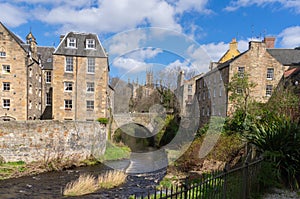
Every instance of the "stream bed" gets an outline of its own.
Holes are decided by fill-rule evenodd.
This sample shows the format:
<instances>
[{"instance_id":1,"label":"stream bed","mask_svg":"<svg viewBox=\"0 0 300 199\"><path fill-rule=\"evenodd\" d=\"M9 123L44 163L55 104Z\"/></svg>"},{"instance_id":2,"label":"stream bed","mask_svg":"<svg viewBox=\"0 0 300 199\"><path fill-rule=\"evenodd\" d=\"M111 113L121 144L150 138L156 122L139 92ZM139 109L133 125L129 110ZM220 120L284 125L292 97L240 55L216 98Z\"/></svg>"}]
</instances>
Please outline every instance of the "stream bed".
<instances>
[{"instance_id":1,"label":"stream bed","mask_svg":"<svg viewBox=\"0 0 300 199\"><path fill-rule=\"evenodd\" d=\"M67 198L62 193L66 184L77 179L80 174L86 174L88 173L96 176L112 168L107 166L108 164L114 168L118 168L122 170L126 169L130 164L130 160L123 160L121 161L114 161L107 164L100 164L92 166L80 167L74 169L61 171L44 173L36 175L4 180L0 181L0 199L38 199ZM70 198L106 198L104 199L110 198L115 199L120 198L124 199L134 194L140 195L143 193L145 194L156 186L166 174L166 169L163 168L158 170L145 173L129 173L125 184L117 188L106 190L98 190L98 191L88 195L77 197L67 197Z\"/></svg>"}]
</instances>

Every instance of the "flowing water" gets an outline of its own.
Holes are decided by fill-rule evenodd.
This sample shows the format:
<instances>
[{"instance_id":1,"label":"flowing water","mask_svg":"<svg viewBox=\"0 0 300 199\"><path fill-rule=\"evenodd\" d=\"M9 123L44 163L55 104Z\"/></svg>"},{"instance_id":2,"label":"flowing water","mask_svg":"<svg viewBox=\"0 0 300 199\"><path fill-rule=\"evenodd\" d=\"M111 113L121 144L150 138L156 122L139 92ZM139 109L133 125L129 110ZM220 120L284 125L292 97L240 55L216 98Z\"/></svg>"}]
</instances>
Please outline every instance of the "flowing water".
<instances>
[{"instance_id":1,"label":"flowing water","mask_svg":"<svg viewBox=\"0 0 300 199\"><path fill-rule=\"evenodd\" d=\"M112 168L119 169L127 171L128 175L126 183L121 186L120 187L108 190L100 190L92 194L79 197L82 198L127 198L133 194L138 194L147 193L147 191L153 189L166 174L166 170L164 166L166 166L166 159L160 157L160 161L153 161L158 158L151 153L132 153L130 160L114 161L108 163L85 167L81 167L70 170L66 170L57 172L52 172L40 174L34 176L30 176L13 179L4 180L0 181L0 199L36 199L67 198L62 195L63 189L68 182L76 180L80 174L90 173L96 176ZM157 164L161 164L158 167Z\"/></svg>"}]
</instances>

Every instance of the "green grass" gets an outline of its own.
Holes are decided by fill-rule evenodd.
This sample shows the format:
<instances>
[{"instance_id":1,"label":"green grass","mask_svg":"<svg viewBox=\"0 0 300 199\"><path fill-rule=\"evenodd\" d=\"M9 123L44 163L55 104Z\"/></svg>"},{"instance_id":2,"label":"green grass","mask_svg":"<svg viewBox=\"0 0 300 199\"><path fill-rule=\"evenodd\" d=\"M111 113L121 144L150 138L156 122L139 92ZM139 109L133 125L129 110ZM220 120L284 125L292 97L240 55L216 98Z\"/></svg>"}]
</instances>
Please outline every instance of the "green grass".
<instances>
[{"instance_id":1,"label":"green grass","mask_svg":"<svg viewBox=\"0 0 300 199\"><path fill-rule=\"evenodd\" d=\"M114 143L108 142L107 141L106 149L105 153L100 159L104 161L115 160L128 159L130 156L130 152L131 152L129 147L125 146L119 146L112 144Z\"/></svg>"},{"instance_id":2,"label":"green grass","mask_svg":"<svg viewBox=\"0 0 300 199\"><path fill-rule=\"evenodd\" d=\"M18 162L9 162L0 164L0 180L2 180L10 178L10 176L16 172L21 172L25 171L25 162L21 161L16 161Z\"/></svg>"}]
</instances>

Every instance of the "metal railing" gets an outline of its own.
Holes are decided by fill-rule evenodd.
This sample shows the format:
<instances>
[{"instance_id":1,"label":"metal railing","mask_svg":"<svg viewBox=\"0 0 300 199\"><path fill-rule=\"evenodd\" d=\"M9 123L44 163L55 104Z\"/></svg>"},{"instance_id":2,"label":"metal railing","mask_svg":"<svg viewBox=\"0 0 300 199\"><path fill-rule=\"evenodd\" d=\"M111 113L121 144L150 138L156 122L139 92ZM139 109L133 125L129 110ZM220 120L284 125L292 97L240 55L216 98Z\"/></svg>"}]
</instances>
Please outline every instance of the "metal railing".
<instances>
[{"instance_id":1,"label":"metal railing","mask_svg":"<svg viewBox=\"0 0 300 199\"><path fill-rule=\"evenodd\" d=\"M208 174L203 174L201 178L191 182L186 181L183 185L179 186L173 186L170 188L161 188L154 191L148 191L148 193L143 195L135 195L130 198L149 199L214 199L246 199L250 198L250 195L259 191L259 184L257 176L261 166L262 159L259 159L250 163L245 162L244 165L230 170L219 171L215 171Z\"/></svg>"}]
</instances>

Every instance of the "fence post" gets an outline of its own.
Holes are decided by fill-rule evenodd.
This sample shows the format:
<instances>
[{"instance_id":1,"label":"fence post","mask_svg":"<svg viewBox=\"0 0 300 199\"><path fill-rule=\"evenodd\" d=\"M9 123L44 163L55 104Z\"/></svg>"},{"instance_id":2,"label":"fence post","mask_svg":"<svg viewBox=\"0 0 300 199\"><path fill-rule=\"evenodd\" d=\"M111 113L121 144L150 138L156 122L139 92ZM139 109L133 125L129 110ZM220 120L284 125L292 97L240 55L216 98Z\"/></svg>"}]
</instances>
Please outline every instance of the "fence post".
<instances>
[{"instance_id":1,"label":"fence post","mask_svg":"<svg viewBox=\"0 0 300 199\"><path fill-rule=\"evenodd\" d=\"M245 165L243 171L243 194L242 192L243 196L243 199L247 199L248 197L248 180L249 166L248 161L245 161Z\"/></svg>"},{"instance_id":2,"label":"fence post","mask_svg":"<svg viewBox=\"0 0 300 199\"><path fill-rule=\"evenodd\" d=\"M227 177L228 165L226 162L224 169L224 178L223 193L223 199L226 199L227 187Z\"/></svg>"},{"instance_id":3,"label":"fence post","mask_svg":"<svg viewBox=\"0 0 300 199\"><path fill-rule=\"evenodd\" d=\"M184 199L187 199L188 197L188 191L189 187L188 182L188 176L185 180L185 183L183 184L184 192Z\"/></svg>"}]
</instances>

